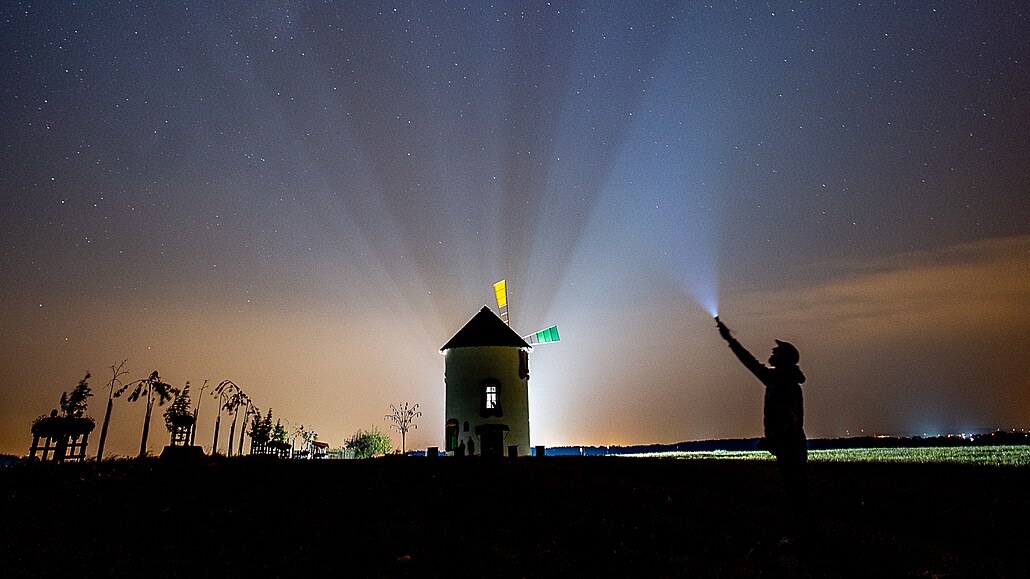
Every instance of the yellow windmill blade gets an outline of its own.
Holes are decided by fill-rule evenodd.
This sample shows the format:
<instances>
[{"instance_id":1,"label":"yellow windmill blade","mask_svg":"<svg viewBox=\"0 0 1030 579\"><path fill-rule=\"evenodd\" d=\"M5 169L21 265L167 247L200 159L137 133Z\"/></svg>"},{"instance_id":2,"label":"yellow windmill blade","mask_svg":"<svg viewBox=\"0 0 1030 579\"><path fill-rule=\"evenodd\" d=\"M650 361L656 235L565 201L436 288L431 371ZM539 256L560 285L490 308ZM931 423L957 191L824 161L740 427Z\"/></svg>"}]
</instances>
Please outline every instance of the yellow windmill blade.
<instances>
[{"instance_id":1,"label":"yellow windmill blade","mask_svg":"<svg viewBox=\"0 0 1030 579\"><path fill-rule=\"evenodd\" d=\"M503 321L510 326L508 311L508 307L506 289L506 280L503 279L493 285L494 290L500 316Z\"/></svg>"}]
</instances>

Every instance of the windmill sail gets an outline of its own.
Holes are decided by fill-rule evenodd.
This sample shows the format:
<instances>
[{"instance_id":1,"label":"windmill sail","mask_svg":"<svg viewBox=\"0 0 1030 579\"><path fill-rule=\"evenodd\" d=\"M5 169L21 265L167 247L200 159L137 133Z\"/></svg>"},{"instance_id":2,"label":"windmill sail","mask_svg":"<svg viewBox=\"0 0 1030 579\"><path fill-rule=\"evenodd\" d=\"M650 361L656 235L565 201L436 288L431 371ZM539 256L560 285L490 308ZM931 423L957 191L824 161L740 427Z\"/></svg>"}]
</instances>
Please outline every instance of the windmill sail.
<instances>
[{"instance_id":1,"label":"windmill sail","mask_svg":"<svg viewBox=\"0 0 1030 579\"><path fill-rule=\"evenodd\" d=\"M551 343L560 341L558 331L556 326L552 326L545 329L523 337L526 342L532 346L533 345Z\"/></svg>"},{"instance_id":2,"label":"windmill sail","mask_svg":"<svg viewBox=\"0 0 1030 579\"><path fill-rule=\"evenodd\" d=\"M493 286L501 320L506 324L510 326L506 289L506 280L502 279Z\"/></svg>"},{"instance_id":3,"label":"windmill sail","mask_svg":"<svg viewBox=\"0 0 1030 579\"><path fill-rule=\"evenodd\" d=\"M506 280L502 279L493 286L501 320L510 327L509 314L506 287ZM560 341L558 331L556 326L552 326L529 335L521 337L530 345L551 343Z\"/></svg>"}]
</instances>

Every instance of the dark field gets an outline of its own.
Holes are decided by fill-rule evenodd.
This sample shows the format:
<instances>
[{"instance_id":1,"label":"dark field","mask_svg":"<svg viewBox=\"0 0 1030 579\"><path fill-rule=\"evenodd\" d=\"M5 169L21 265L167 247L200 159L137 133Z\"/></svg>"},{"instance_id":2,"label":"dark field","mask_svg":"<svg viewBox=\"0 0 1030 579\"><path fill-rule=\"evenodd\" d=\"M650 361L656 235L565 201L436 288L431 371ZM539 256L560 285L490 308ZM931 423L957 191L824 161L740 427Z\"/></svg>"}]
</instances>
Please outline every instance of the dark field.
<instances>
[{"instance_id":1,"label":"dark field","mask_svg":"<svg viewBox=\"0 0 1030 579\"><path fill-rule=\"evenodd\" d=\"M187 466L165 464L155 460L55 466L34 463L0 470L0 576L113 577L369 576L665 576L1030 577L1030 468L935 464L809 464L812 516L801 529L785 516L778 472L770 462L597 457L554 457L490 461L393 457L366 461L269 461L244 458Z\"/></svg>"}]
</instances>

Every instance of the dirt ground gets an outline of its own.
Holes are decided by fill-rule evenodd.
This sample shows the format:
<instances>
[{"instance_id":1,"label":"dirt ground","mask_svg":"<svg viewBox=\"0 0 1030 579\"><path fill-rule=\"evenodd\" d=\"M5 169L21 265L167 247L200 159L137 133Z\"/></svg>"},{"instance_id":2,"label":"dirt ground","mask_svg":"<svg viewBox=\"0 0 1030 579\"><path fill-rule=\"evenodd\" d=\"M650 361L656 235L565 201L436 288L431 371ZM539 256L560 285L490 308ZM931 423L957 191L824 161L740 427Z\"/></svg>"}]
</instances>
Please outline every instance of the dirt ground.
<instances>
[{"instance_id":1,"label":"dirt ground","mask_svg":"<svg viewBox=\"0 0 1030 579\"><path fill-rule=\"evenodd\" d=\"M787 515L778 473L773 463L612 457L552 457L495 460L442 458L390 457L363 461L292 461L229 459L190 465L167 464L155 459L76 465L27 464L0 470L0 573L5 577L80 577L505 576L878 577L1030 577L1030 468L953 465L809 464L811 515L804 521Z\"/></svg>"}]
</instances>

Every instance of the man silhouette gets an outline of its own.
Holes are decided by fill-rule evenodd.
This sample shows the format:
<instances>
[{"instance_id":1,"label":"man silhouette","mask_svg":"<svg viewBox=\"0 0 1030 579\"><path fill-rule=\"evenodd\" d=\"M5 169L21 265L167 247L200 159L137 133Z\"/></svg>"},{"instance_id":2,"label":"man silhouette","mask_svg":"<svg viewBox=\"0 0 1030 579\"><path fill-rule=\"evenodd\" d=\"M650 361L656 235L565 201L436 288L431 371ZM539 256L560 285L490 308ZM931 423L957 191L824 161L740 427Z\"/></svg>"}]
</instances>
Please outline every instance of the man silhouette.
<instances>
[{"instance_id":1,"label":"man silhouette","mask_svg":"<svg viewBox=\"0 0 1030 579\"><path fill-rule=\"evenodd\" d=\"M764 409L764 437L757 448L771 452L777 459L789 505L795 511L804 512L807 501L807 481L805 473L805 466L807 459L807 442L803 427L804 411L801 385L806 379L798 365L800 352L789 342L777 340L767 366L761 363L733 337L729 329L716 317L717 327L721 336L728 342L730 348L744 366L754 374L765 386Z\"/></svg>"}]
</instances>

